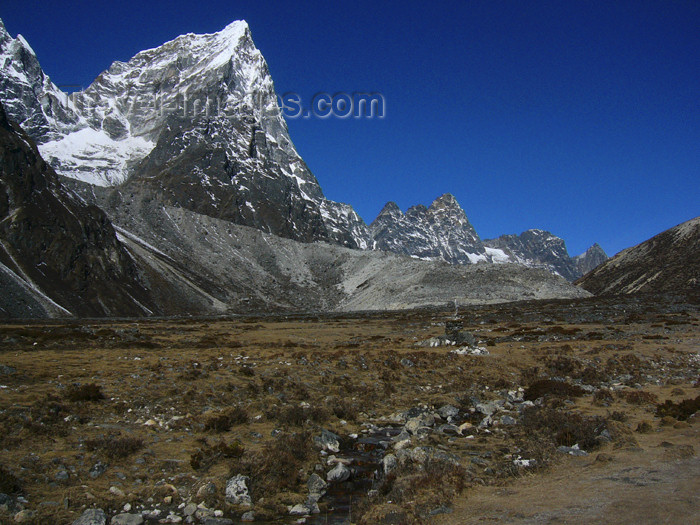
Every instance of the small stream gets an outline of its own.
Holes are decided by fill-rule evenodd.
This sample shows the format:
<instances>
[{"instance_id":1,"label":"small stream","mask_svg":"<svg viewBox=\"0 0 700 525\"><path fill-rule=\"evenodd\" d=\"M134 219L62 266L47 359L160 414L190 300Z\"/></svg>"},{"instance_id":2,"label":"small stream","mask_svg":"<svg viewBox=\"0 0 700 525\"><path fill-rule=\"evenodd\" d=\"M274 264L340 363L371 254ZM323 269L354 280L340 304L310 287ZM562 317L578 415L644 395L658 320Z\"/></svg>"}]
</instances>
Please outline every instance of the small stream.
<instances>
[{"instance_id":1,"label":"small stream","mask_svg":"<svg viewBox=\"0 0 700 525\"><path fill-rule=\"evenodd\" d=\"M383 471L382 460L393 443L392 439L403 431L403 426L372 428L366 434L361 434L355 439L348 437L342 440L340 451L333 455L344 462L348 462L347 466L351 472L350 478L346 481L338 483L329 482L325 494L318 503L322 508L321 513L304 518L290 516L281 521L271 522L277 524L305 523L307 525L338 525L352 522L351 506L366 495ZM332 469L334 465L327 465L325 459L329 456L322 456L323 472L317 472L325 480L326 472Z\"/></svg>"},{"instance_id":2,"label":"small stream","mask_svg":"<svg viewBox=\"0 0 700 525\"><path fill-rule=\"evenodd\" d=\"M352 462L348 466L352 473L350 480L340 483L329 483L326 495L320 500L325 502L328 509L328 513L323 512L306 519L305 523L310 525L343 524L351 521L351 508L352 504L365 496L382 472L382 461L395 436L399 435L403 428L402 426L371 429L369 433L362 434L356 439L348 438L345 442L348 446L342 449L334 456Z\"/></svg>"}]
</instances>

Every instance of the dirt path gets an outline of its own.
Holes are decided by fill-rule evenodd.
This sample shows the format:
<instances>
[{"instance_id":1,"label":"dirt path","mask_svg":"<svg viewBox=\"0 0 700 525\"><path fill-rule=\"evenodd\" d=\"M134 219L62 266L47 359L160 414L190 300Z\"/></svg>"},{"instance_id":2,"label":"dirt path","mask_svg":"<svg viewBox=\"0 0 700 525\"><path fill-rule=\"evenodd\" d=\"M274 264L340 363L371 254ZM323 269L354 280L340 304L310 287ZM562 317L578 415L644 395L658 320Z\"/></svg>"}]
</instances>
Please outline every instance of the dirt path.
<instances>
[{"instance_id":1,"label":"dirt path","mask_svg":"<svg viewBox=\"0 0 700 525\"><path fill-rule=\"evenodd\" d=\"M700 448L700 424L681 430L672 429L639 437L641 448L621 451L606 451L613 461L596 461L596 454L580 458L570 457L546 473L516 480L505 487L480 487L466 493L466 497L455 503L453 513L436 518L433 523L447 525L496 522L501 523L552 523L679 524L700 523L700 457L696 454Z\"/></svg>"}]
</instances>

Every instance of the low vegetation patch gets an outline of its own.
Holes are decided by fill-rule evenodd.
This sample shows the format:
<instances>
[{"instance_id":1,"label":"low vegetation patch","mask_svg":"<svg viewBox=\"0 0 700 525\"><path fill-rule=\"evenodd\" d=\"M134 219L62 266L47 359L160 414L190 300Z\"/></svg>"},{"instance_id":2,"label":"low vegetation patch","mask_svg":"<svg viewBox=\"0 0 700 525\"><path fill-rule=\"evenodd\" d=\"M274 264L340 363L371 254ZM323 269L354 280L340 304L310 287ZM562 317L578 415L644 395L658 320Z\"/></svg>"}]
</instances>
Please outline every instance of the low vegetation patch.
<instances>
[{"instance_id":1,"label":"low vegetation patch","mask_svg":"<svg viewBox=\"0 0 700 525\"><path fill-rule=\"evenodd\" d=\"M564 382L548 379L542 379L534 382L527 388L524 395L524 399L533 401L539 398L549 396L564 398L572 398L581 396L586 393L581 387Z\"/></svg>"},{"instance_id":2,"label":"low vegetation patch","mask_svg":"<svg viewBox=\"0 0 700 525\"><path fill-rule=\"evenodd\" d=\"M85 440L84 443L85 448L90 451L99 451L104 453L107 457L114 458L122 458L127 457L144 447L144 442L142 438L128 437L103 437Z\"/></svg>"},{"instance_id":3,"label":"low vegetation patch","mask_svg":"<svg viewBox=\"0 0 700 525\"><path fill-rule=\"evenodd\" d=\"M620 398L631 404L641 405L646 404L652 404L656 403L658 399L656 395L652 393L644 391L638 390L626 390L620 391L617 394Z\"/></svg>"},{"instance_id":4,"label":"low vegetation patch","mask_svg":"<svg viewBox=\"0 0 700 525\"><path fill-rule=\"evenodd\" d=\"M598 437L602 431L606 429L606 421L600 417L587 417L575 412L565 412L550 408L535 408L528 409L523 412L522 423L525 428L543 437L550 439L557 446L572 446L576 444L583 449L587 450L597 448L599 444Z\"/></svg>"},{"instance_id":5,"label":"low vegetation patch","mask_svg":"<svg viewBox=\"0 0 700 525\"><path fill-rule=\"evenodd\" d=\"M700 410L700 395L693 399L686 399L676 403L670 400L665 401L664 403L657 406L656 415L660 417L669 416L679 420L686 420L691 416Z\"/></svg>"},{"instance_id":6,"label":"low vegetation patch","mask_svg":"<svg viewBox=\"0 0 700 525\"><path fill-rule=\"evenodd\" d=\"M227 459L240 459L246 450L240 441L236 440L232 442L227 442L222 440L212 445L211 445L204 439L203 446L192 454L190 458L190 464L194 470L206 470L220 460Z\"/></svg>"},{"instance_id":7,"label":"low vegetation patch","mask_svg":"<svg viewBox=\"0 0 700 525\"><path fill-rule=\"evenodd\" d=\"M243 474L250 478L249 489L254 500L271 497L281 492L296 492L306 479L304 472L307 462L315 457L315 450L312 445L311 433L306 432L284 434L265 444L261 451L247 453L232 461L230 475Z\"/></svg>"},{"instance_id":8,"label":"low vegetation patch","mask_svg":"<svg viewBox=\"0 0 700 525\"><path fill-rule=\"evenodd\" d=\"M376 488L376 494L360 502L353 510L353 515L362 524L371 524L380 522L393 523L424 523L432 511L450 504L456 496L464 491L471 479L469 472L462 466L449 461L433 458L422 463L408 462L400 466L382 478ZM392 522L392 515L398 520Z\"/></svg>"},{"instance_id":9,"label":"low vegetation patch","mask_svg":"<svg viewBox=\"0 0 700 525\"><path fill-rule=\"evenodd\" d=\"M96 402L105 399L105 395L103 394L100 386L93 383L92 384L76 385L71 385L67 390L65 396L69 401L76 402Z\"/></svg>"},{"instance_id":10,"label":"low vegetation patch","mask_svg":"<svg viewBox=\"0 0 700 525\"><path fill-rule=\"evenodd\" d=\"M235 425L245 424L249 421L249 417L245 408L237 406L208 416L204 424L204 429L208 431L219 432L219 433L228 431Z\"/></svg>"}]
</instances>

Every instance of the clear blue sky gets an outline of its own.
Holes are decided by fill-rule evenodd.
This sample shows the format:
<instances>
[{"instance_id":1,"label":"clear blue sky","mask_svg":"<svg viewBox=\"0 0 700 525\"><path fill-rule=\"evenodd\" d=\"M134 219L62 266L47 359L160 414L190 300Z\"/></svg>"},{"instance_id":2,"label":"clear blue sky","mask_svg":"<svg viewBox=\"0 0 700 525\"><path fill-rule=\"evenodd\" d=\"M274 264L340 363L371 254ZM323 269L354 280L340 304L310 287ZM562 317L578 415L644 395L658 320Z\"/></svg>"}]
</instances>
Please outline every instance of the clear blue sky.
<instances>
[{"instance_id":1,"label":"clear blue sky","mask_svg":"<svg viewBox=\"0 0 700 525\"><path fill-rule=\"evenodd\" d=\"M248 20L256 44L268 61L278 93L294 91L308 98L318 92L379 91L387 98L387 117L383 120L296 120L289 123L292 138L329 198L350 203L370 223L388 199L405 209L412 204L428 203L444 192L454 193L482 238L534 228L547 229L565 239L572 255L599 241L609 255L700 214L700 4L697 0L559 1L351 2L300 2L222 1L113 2L2 0L0 13L10 34L22 33L34 48L43 67L56 83L87 85L114 60L126 60L141 49L152 47L186 32L215 32L237 18Z\"/></svg>"}]
</instances>

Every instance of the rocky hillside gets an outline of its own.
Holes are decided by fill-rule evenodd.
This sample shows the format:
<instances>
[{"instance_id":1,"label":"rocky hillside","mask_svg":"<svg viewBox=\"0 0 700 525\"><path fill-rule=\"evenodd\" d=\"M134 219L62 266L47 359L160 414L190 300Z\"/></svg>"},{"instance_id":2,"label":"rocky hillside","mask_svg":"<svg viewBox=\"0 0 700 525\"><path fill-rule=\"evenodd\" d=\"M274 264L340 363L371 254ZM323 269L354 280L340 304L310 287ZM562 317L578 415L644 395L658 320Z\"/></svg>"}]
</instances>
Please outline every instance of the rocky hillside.
<instances>
[{"instance_id":1,"label":"rocky hillside","mask_svg":"<svg viewBox=\"0 0 700 525\"><path fill-rule=\"evenodd\" d=\"M70 315L86 316L147 315L158 312L139 278L135 264L117 238L109 220L99 208L84 203L62 186L53 170L43 161L30 137L16 125L8 121L4 109L0 103L0 280L3 290L0 299L0 316L36 317Z\"/></svg>"},{"instance_id":2,"label":"rocky hillside","mask_svg":"<svg viewBox=\"0 0 700 525\"><path fill-rule=\"evenodd\" d=\"M638 245L624 250L577 281L577 285L597 295L642 293L683 293L700 291L700 216L665 231Z\"/></svg>"},{"instance_id":3,"label":"rocky hillside","mask_svg":"<svg viewBox=\"0 0 700 525\"><path fill-rule=\"evenodd\" d=\"M545 271L510 265L452 265L442 261L426 261L380 251L350 249L323 243L299 243L184 209L164 205L148 195L133 194L117 189L82 186L82 193L105 209L117 227L119 238L134 255L142 271L150 282L160 281L169 291L164 300L173 313L195 310L216 313L256 311L342 311L398 309L458 302L462 304L483 304L532 298L581 297L588 293Z\"/></svg>"}]
</instances>

